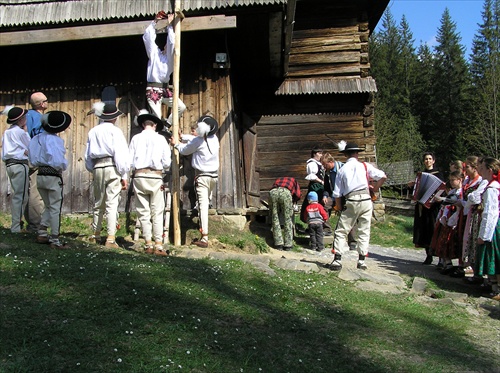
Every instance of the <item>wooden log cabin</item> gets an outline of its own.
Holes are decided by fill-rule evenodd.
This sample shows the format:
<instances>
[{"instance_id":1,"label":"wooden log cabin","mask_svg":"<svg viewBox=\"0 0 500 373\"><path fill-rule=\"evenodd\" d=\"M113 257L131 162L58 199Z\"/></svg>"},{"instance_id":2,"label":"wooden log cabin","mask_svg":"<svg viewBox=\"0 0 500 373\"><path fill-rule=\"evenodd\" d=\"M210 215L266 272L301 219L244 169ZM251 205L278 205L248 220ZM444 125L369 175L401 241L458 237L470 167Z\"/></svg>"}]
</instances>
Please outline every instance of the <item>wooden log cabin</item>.
<instances>
[{"instance_id":1,"label":"wooden log cabin","mask_svg":"<svg viewBox=\"0 0 500 373\"><path fill-rule=\"evenodd\" d=\"M273 181L280 176L294 176L306 191L305 163L313 146L318 144L337 155L335 143L340 140L353 141L366 148L365 161L375 161L375 147L373 97L377 85L370 75L368 49L369 37L387 6L388 0L184 0L176 2L186 18L182 21L179 95L188 108L178 124L185 134L200 115L210 111L221 125L218 134L221 145L219 183L212 202L218 213L246 213L263 207ZM86 115L96 101L114 101L125 114L117 123L128 138L138 131L132 121L139 110L146 107L145 96L147 58L142 40L142 32L160 9L172 12L175 6L173 1L143 0L71 0L5 0L0 3L0 49L2 54L3 72L0 82L0 108L10 104L28 108L30 94L40 90L48 96L50 110L62 110L71 114L74 123L61 136L65 141L69 166L63 175L65 186L63 213L90 213L92 206L92 175L85 170L83 158L88 131L97 124L97 117ZM188 158L181 157L181 210L189 210L193 204L193 175ZM0 165L0 211L9 212L8 182L3 161ZM6 117L0 117L0 132L7 130ZM157 43L164 46L165 35L159 34ZM226 61L216 61L216 56L225 56Z\"/></svg>"}]
</instances>

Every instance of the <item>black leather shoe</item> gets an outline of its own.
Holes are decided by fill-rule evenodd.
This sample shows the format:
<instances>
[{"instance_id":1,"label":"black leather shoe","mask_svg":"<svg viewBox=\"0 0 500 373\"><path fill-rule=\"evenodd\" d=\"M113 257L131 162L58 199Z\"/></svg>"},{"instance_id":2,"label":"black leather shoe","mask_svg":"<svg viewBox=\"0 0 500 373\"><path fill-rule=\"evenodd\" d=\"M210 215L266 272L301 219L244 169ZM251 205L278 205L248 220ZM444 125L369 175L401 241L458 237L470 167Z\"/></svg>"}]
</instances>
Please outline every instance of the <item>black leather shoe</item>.
<instances>
[{"instance_id":1,"label":"black leather shoe","mask_svg":"<svg viewBox=\"0 0 500 373\"><path fill-rule=\"evenodd\" d=\"M428 255L425 260L422 264L423 265L428 265L432 264L433 258L433 256L429 255Z\"/></svg>"},{"instance_id":2,"label":"black leather shoe","mask_svg":"<svg viewBox=\"0 0 500 373\"><path fill-rule=\"evenodd\" d=\"M454 269L454 271L449 274L452 277L457 278L461 278L465 277L465 272L463 268L462 267L458 267Z\"/></svg>"},{"instance_id":3,"label":"black leather shoe","mask_svg":"<svg viewBox=\"0 0 500 373\"><path fill-rule=\"evenodd\" d=\"M290 251L292 248L293 247L285 246L283 247L283 251Z\"/></svg>"},{"instance_id":4,"label":"black leather shoe","mask_svg":"<svg viewBox=\"0 0 500 373\"><path fill-rule=\"evenodd\" d=\"M450 267L447 267L441 270L440 273L444 275L450 275L454 270L455 272L455 268L452 266L448 266Z\"/></svg>"}]
</instances>

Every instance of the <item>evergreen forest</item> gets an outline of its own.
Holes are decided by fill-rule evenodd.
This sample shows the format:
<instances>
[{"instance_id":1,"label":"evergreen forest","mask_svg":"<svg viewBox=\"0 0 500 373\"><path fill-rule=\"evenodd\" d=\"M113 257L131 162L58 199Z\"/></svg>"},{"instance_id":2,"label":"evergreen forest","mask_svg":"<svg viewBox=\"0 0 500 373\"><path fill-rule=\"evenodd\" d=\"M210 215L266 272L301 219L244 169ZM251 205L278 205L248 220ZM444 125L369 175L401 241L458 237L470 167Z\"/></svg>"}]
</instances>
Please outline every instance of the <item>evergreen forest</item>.
<instances>
[{"instance_id":1,"label":"evergreen forest","mask_svg":"<svg viewBox=\"0 0 500 373\"><path fill-rule=\"evenodd\" d=\"M375 113L378 163L391 163L401 161L413 161L416 170L422 169L422 153L429 150L435 154L437 167L447 172L450 161L463 160L470 155L500 157L500 0L484 0L481 11L481 21L474 35L470 56L466 56L457 25L451 17L448 8L443 12L437 32L436 45L430 48L427 44L415 45L411 29L405 17L398 23L387 8L380 22L382 27L372 34L370 45L370 58L372 75L376 79L378 91L375 97Z\"/></svg>"}]
</instances>

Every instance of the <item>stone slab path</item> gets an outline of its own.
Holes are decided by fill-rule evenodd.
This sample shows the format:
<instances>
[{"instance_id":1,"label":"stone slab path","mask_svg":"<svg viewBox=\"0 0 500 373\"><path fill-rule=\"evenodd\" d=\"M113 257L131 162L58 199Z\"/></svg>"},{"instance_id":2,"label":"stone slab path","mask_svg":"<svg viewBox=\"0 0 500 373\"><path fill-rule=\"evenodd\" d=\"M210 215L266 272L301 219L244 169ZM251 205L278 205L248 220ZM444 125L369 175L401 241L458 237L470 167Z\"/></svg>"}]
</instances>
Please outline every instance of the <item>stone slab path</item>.
<instances>
[{"instance_id":1,"label":"stone slab path","mask_svg":"<svg viewBox=\"0 0 500 373\"><path fill-rule=\"evenodd\" d=\"M369 255L366 259L368 270L360 270L356 269L358 255L356 251L350 251L343 255L343 267L341 271L337 272L340 279L354 283L356 287L362 290L396 294L410 292L420 297L422 301L431 302L449 302L466 307L470 313L479 315L482 311L500 314L500 303L483 296L486 291L479 286L472 286L464 283L463 279L441 274L436 268L437 257L432 265L421 265L425 258L425 250L392 248L370 245ZM328 248L320 253L306 249L298 251L280 251L272 249L267 253L257 255L229 252L218 252L190 247L184 247L180 250L175 252L175 256L190 258L209 258L223 260L239 260L250 263L260 270L271 276L275 275L273 265L279 268L288 270L329 274L333 272L327 267L333 259L333 255Z\"/></svg>"}]
</instances>

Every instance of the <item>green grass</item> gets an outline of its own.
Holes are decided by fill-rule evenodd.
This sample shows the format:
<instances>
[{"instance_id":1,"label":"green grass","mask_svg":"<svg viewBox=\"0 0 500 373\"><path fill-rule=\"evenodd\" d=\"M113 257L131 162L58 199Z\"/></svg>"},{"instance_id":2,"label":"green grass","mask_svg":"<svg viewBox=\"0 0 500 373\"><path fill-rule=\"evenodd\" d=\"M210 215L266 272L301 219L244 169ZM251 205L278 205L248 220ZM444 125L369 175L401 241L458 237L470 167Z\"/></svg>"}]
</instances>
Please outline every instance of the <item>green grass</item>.
<instances>
[{"instance_id":1,"label":"green grass","mask_svg":"<svg viewBox=\"0 0 500 373\"><path fill-rule=\"evenodd\" d=\"M8 218L2 215L4 228L0 228L0 372L294 372L493 372L499 365L498 355L486 353L479 339L470 337L473 330L484 329L487 337L496 340L498 321L484 316L480 323L462 308L446 304L421 304L413 294L390 295L357 290L352 283L340 280L336 273L308 274L274 268L277 276L270 276L240 261L192 260L176 257L157 258L129 250L110 250L71 237L75 228L87 229L87 221L64 220L63 232L72 247L67 250L56 250L34 243L30 234L12 234L5 228ZM266 241L262 234L246 232L240 238L259 247ZM229 241L238 235L226 227L224 233Z\"/></svg>"},{"instance_id":2,"label":"green grass","mask_svg":"<svg viewBox=\"0 0 500 373\"><path fill-rule=\"evenodd\" d=\"M399 216L386 215L386 220L383 222L376 222L372 224L370 244L373 244L388 247L410 248L414 248L413 239L413 217Z\"/></svg>"}]
</instances>

